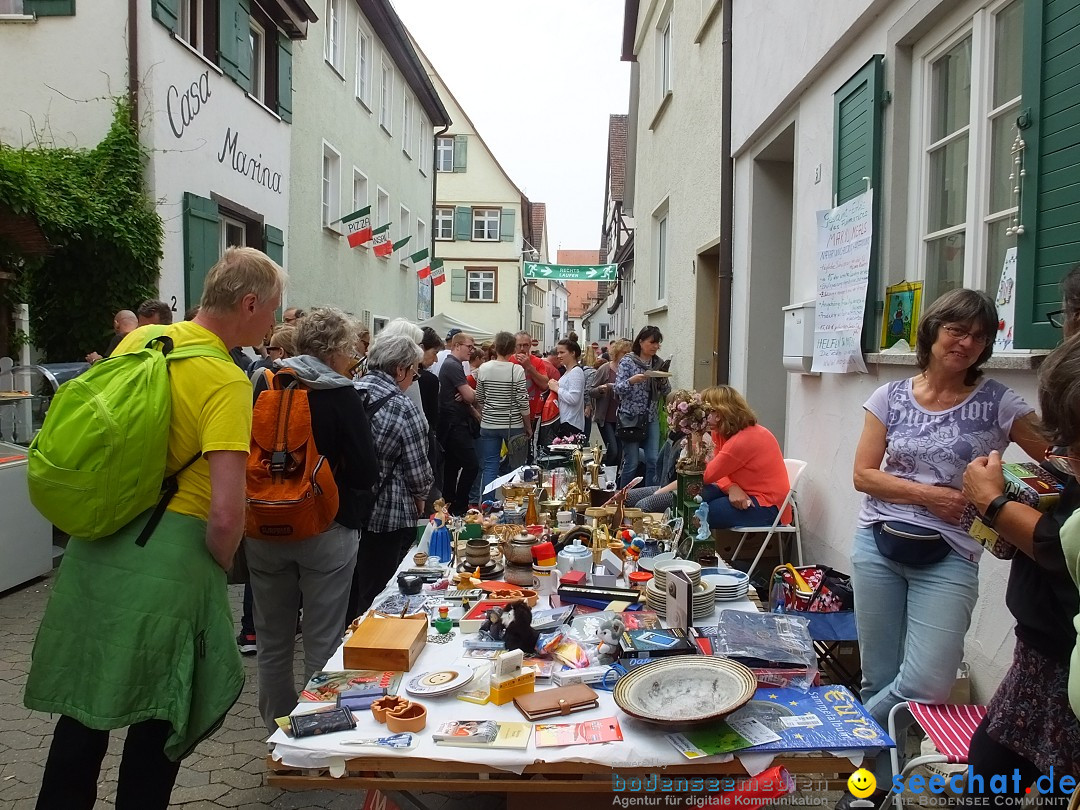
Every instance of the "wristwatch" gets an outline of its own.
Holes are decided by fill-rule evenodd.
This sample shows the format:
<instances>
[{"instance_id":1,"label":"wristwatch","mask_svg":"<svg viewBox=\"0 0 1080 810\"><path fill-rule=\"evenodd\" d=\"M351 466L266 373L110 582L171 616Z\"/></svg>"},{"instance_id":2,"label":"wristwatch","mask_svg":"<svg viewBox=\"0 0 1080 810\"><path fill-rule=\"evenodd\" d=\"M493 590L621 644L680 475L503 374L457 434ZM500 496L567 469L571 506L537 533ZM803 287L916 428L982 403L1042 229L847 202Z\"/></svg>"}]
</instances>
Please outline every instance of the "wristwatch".
<instances>
[{"instance_id":1,"label":"wristwatch","mask_svg":"<svg viewBox=\"0 0 1080 810\"><path fill-rule=\"evenodd\" d=\"M993 527L1004 505L1010 501L1009 496L1002 494L993 499L988 506L982 516L983 523L988 527Z\"/></svg>"}]
</instances>

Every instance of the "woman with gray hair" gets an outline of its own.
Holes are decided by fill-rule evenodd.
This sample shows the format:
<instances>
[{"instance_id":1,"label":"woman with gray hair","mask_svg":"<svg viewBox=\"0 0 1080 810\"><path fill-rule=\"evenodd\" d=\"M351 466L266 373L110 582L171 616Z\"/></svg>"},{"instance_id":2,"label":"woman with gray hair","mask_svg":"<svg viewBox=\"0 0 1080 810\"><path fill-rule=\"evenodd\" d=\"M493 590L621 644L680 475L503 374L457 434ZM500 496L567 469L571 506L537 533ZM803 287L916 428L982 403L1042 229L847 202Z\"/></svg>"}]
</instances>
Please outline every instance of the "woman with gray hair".
<instances>
[{"instance_id":1,"label":"woman with gray hair","mask_svg":"<svg viewBox=\"0 0 1080 810\"><path fill-rule=\"evenodd\" d=\"M352 583L360 528L358 491L372 489L377 483L373 467L375 450L364 414L364 405L351 380L351 369L356 363L355 345L356 325L346 314L334 308L313 309L299 322L294 339L298 355L281 360L278 374L292 373L306 391L311 418L311 432L317 451L329 462L339 494L339 511L327 530L302 540L244 539L253 595L258 665L260 715L269 730L275 729L275 718L288 714L295 705L297 694L293 666L297 611L303 598L305 679L323 667L339 642L346 620L346 600Z\"/></svg>"},{"instance_id":2,"label":"woman with gray hair","mask_svg":"<svg viewBox=\"0 0 1080 810\"><path fill-rule=\"evenodd\" d=\"M356 385L365 400L379 465L380 484L373 511L361 535L353 593L350 597L348 616L355 617L370 606L374 598L383 588L411 544L415 541L417 521L434 478L428 458L427 428L419 407L404 394L416 379L423 352L410 335L380 335L373 344L368 359L368 372Z\"/></svg>"},{"instance_id":3,"label":"woman with gray hair","mask_svg":"<svg viewBox=\"0 0 1080 810\"><path fill-rule=\"evenodd\" d=\"M424 333L422 328L403 318L398 318L389 322L378 334L373 345L377 345L379 340L395 336L406 336L419 346L424 342ZM420 415L427 427L428 423L423 407L423 400L418 381L414 381L405 391L406 395L415 403L420 411Z\"/></svg>"},{"instance_id":4,"label":"woman with gray hair","mask_svg":"<svg viewBox=\"0 0 1080 810\"><path fill-rule=\"evenodd\" d=\"M978 594L978 563L984 549L958 524L968 503L961 490L964 470L971 461L1015 442L1033 457L1042 458L1046 443L1040 438L1033 408L1007 386L985 377L980 368L992 354L998 319L994 301L983 292L957 288L936 299L925 313L917 329L916 359L921 372L914 377L887 383L876 390L865 403L864 428L855 453L853 476L855 489L865 494L851 551L856 615L863 671L862 700L874 719L884 727L892 707L903 701L938 703L946 701L963 655L965 637ZM874 773L880 784L887 784L891 775L888 757L878 756Z\"/></svg>"}]
</instances>

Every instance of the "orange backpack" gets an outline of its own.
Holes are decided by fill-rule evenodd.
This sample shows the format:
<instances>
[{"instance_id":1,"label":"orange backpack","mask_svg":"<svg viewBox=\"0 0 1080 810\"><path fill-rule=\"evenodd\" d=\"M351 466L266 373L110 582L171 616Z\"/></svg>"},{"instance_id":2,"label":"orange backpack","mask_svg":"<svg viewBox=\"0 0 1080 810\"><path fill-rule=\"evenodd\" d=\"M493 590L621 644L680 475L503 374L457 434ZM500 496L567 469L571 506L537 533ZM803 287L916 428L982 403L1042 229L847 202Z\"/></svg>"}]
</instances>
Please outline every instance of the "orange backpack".
<instances>
[{"instance_id":1,"label":"orange backpack","mask_svg":"<svg viewBox=\"0 0 1080 810\"><path fill-rule=\"evenodd\" d=\"M246 534L250 537L269 540L303 540L325 531L337 515L339 504L339 493L329 462L316 448L312 430L308 393L291 369L283 369L274 374L269 388L260 394L254 406L252 436L246 475L247 512L246 517Z\"/></svg>"}]
</instances>

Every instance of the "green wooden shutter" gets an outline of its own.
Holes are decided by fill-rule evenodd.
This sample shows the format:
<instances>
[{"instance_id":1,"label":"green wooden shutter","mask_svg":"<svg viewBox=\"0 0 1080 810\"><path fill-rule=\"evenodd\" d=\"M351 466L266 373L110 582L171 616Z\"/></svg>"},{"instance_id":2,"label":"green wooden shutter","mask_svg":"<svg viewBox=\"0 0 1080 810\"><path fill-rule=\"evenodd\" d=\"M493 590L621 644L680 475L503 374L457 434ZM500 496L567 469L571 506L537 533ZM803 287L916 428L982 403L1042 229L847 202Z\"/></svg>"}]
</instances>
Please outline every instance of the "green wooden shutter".
<instances>
[{"instance_id":1,"label":"green wooden shutter","mask_svg":"<svg viewBox=\"0 0 1080 810\"><path fill-rule=\"evenodd\" d=\"M515 211L512 209L503 208L500 214L500 237L501 241L513 241L515 228Z\"/></svg>"},{"instance_id":2,"label":"green wooden shutter","mask_svg":"<svg viewBox=\"0 0 1080 810\"><path fill-rule=\"evenodd\" d=\"M180 0L152 0L152 16L172 32L177 33L179 26L179 10Z\"/></svg>"},{"instance_id":3,"label":"green wooden shutter","mask_svg":"<svg viewBox=\"0 0 1080 810\"><path fill-rule=\"evenodd\" d=\"M467 286L466 271L462 268L453 268L451 271L451 301L466 301L466 290Z\"/></svg>"},{"instance_id":4,"label":"green wooden shutter","mask_svg":"<svg viewBox=\"0 0 1080 810\"><path fill-rule=\"evenodd\" d=\"M1017 274L1014 343L1019 348L1051 348L1059 342L1063 333L1050 325L1046 313L1060 308L1060 281L1080 259L1080 233L1075 225L1080 219L1080 187L1076 183L1080 166L1080 107L1076 106L1076 88L1080 78L1080 0L1027 0L1025 5L1021 120L1028 125L1021 133L1025 146L1020 208L1020 221L1024 231L1017 237Z\"/></svg>"},{"instance_id":5,"label":"green wooden shutter","mask_svg":"<svg viewBox=\"0 0 1080 810\"><path fill-rule=\"evenodd\" d=\"M865 192L867 177L874 192L872 217L873 229L862 342L864 351L873 351L877 349L879 331L876 327L876 304L879 294L879 276L880 212L884 191L881 185L881 160L883 89L883 56L878 53L834 94L834 161L833 188L835 204L839 205Z\"/></svg>"},{"instance_id":6,"label":"green wooden shutter","mask_svg":"<svg viewBox=\"0 0 1080 810\"><path fill-rule=\"evenodd\" d=\"M219 65L225 74L229 76L246 91L251 92L250 6L248 0L219 0Z\"/></svg>"},{"instance_id":7,"label":"green wooden shutter","mask_svg":"<svg viewBox=\"0 0 1080 810\"><path fill-rule=\"evenodd\" d=\"M292 63L291 42L282 32L277 33L278 61L277 112L284 121L292 122Z\"/></svg>"},{"instance_id":8,"label":"green wooden shutter","mask_svg":"<svg viewBox=\"0 0 1080 810\"><path fill-rule=\"evenodd\" d=\"M75 16L75 0L23 0L23 13L38 16ZM180 0L171 0L174 7Z\"/></svg>"},{"instance_id":9,"label":"green wooden shutter","mask_svg":"<svg viewBox=\"0 0 1080 810\"><path fill-rule=\"evenodd\" d=\"M264 245L263 250L268 256L281 266L284 267L284 235L282 230L272 226L264 225Z\"/></svg>"},{"instance_id":10,"label":"green wooden shutter","mask_svg":"<svg viewBox=\"0 0 1080 810\"><path fill-rule=\"evenodd\" d=\"M468 241L472 239L472 209L466 206L464 207L460 206L455 208L455 239L463 241Z\"/></svg>"},{"instance_id":11,"label":"green wooden shutter","mask_svg":"<svg viewBox=\"0 0 1080 810\"><path fill-rule=\"evenodd\" d=\"M217 203L185 191L183 207L183 225L185 300L184 310L197 305L200 301L206 275L219 258L220 242L220 221Z\"/></svg>"},{"instance_id":12,"label":"green wooden shutter","mask_svg":"<svg viewBox=\"0 0 1080 810\"><path fill-rule=\"evenodd\" d=\"M468 135L454 135L453 165L453 172L462 172L466 171L467 163L467 153Z\"/></svg>"}]
</instances>

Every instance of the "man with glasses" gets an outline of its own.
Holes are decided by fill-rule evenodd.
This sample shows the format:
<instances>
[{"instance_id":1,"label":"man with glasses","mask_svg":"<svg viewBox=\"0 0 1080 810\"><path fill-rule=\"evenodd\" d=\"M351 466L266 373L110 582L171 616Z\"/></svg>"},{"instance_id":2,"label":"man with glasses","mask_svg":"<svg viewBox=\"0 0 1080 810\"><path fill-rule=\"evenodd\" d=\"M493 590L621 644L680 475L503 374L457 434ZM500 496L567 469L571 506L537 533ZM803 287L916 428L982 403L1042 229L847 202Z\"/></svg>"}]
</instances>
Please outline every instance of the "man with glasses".
<instances>
[{"instance_id":1,"label":"man with glasses","mask_svg":"<svg viewBox=\"0 0 1080 810\"><path fill-rule=\"evenodd\" d=\"M295 307L290 307L283 312L283 323L287 325L291 325L295 326L299 320L303 318L306 313L303 309Z\"/></svg>"},{"instance_id":2,"label":"man with glasses","mask_svg":"<svg viewBox=\"0 0 1080 810\"><path fill-rule=\"evenodd\" d=\"M452 514L463 515L469 507L469 492L479 471L472 425L478 421L475 406L475 392L468 382L464 366L475 346L475 340L468 334L460 332L451 339L450 353L444 360L439 372L440 389L439 396L439 420L437 434L444 448L444 465L443 492Z\"/></svg>"}]
</instances>

